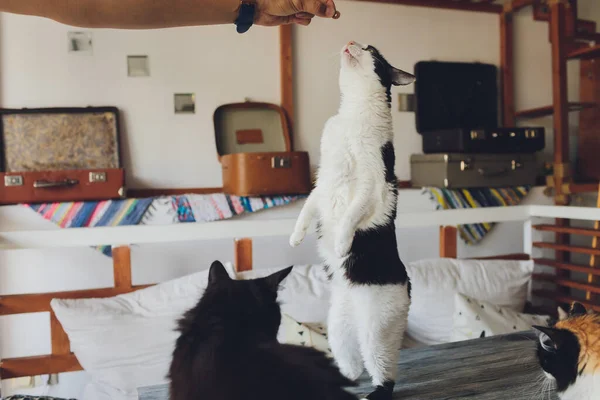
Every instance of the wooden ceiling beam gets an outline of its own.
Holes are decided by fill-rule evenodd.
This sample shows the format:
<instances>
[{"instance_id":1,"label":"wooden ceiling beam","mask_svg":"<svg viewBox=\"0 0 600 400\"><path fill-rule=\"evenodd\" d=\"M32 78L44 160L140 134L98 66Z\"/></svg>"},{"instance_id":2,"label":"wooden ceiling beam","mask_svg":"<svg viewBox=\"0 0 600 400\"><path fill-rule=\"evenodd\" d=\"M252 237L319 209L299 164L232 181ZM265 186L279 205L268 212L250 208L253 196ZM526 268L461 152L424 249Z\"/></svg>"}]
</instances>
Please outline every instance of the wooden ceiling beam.
<instances>
[{"instance_id":1,"label":"wooden ceiling beam","mask_svg":"<svg viewBox=\"0 0 600 400\"><path fill-rule=\"evenodd\" d=\"M357 1L405 5L432 8L479 12L501 14L503 10L503 6L498 4L493 4L489 2L479 2L475 3L468 1L458 1L436 0L354 0Z\"/></svg>"}]
</instances>

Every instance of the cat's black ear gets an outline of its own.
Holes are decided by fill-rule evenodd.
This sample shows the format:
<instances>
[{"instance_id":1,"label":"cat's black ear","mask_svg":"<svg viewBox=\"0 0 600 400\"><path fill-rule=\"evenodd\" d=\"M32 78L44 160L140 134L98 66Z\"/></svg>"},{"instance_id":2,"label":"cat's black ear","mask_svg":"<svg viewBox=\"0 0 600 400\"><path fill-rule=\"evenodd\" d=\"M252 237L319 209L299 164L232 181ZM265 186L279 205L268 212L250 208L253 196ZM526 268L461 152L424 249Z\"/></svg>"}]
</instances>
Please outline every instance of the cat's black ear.
<instances>
[{"instance_id":1,"label":"cat's black ear","mask_svg":"<svg viewBox=\"0 0 600 400\"><path fill-rule=\"evenodd\" d=\"M533 328L541 332L539 340L543 348L547 350L555 350L562 346L566 338L566 332L558 329L548 327L540 326L533 326Z\"/></svg>"},{"instance_id":2,"label":"cat's black ear","mask_svg":"<svg viewBox=\"0 0 600 400\"><path fill-rule=\"evenodd\" d=\"M573 302L571 305L569 312L569 316L573 317L585 315L587 314L587 310L586 309L581 303L577 302Z\"/></svg>"},{"instance_id":3,"label":"cat's black ear","mask_svg":"<svg viewBox=\"0 0 600 400\"><path fill-rule=\"evenodd\" d=\"M403 86L408 85L414 82L416 78L415 76L411 74L393 67L391 67L392 69L392 82L394 86Z\"/></svg>"},{"instance_id":4,"label":"cat's black ear","mask_svg":"<svg viewBox=\"0 0 600 400\"><path fill-rule=\"evenodd\" d=\"M224 266L220 261L214 261L210 267L209 276L209 284L221 281L227 280L231 280L231 279Z\"/></svg>"},{"instance_id":5,"label":"cat's black ear","mask_svg":"<svg viewBox=\"0 0 600 400\"><path fill-rule=\"evenodd\" d=\"M293 268L293 266L288 267L272 274L265 278L269 286L272 290L277 291L279 286L283 280L287 277Z\"/></svg>"}]
</instances>

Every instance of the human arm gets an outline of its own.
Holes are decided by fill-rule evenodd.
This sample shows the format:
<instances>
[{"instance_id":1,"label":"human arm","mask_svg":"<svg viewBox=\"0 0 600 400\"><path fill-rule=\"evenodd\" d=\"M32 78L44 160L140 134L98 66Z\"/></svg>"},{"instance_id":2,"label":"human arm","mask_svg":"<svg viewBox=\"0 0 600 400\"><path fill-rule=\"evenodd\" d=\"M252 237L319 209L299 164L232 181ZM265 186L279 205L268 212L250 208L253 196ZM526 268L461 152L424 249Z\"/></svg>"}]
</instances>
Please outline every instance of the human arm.
<instances>
[{"instance_id":1,"label":"human arm","mask_svg":"<svg viewBox=\"0 0 600 400\"><path fill-rule=\"evenodd\" d=\"M153 29L201 25L233 24L238 15L241 0L0 0L0 12L6 12L48 18L68 25L91 28L146 29ZM293 23L308 25L313 15L330 18L335 14L335 6L333 0L256 0L255 24L269 26Z\"/></svg>"}]
</instances>

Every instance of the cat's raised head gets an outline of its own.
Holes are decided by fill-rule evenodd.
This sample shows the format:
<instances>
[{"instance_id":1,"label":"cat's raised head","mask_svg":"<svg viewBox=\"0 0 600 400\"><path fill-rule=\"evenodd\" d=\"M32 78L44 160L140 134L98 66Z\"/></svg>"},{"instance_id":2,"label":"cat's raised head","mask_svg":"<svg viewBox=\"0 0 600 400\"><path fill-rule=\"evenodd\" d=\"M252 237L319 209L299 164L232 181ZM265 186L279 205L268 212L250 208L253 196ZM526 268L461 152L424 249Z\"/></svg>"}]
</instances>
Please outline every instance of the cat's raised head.
<instances>
[{"instance_id":1,"label":"cat's raised head","mask_svg":"<svg viewBox=\"0 0 600 400\"><path fill-rule=\"evenodd\" d=\"M221 262L215 260L210 267L207 287L198 305L188 313L180 323L187 326L186 322L197 321L201 324L210 323L211 329L216 330L227 339L229 335L233 336L235 341L276 340L277 335L281 320L280 307L277 300L279 286L291 271L292 267L285 268L270 275L262 278L242 280L232 279ZM186 326L180 326L183 330Z\"/></svg>"},{"instance_id":2,"label":"cat's raised head","mask_svg":"<svg viewBox=\"0 0 600 400\"><path fill-rule=\"evenodd\" d=\"M559 309L559 320L549 327L533 326L539 333L539 339L537 349L538 359L543 370L550 378L556 381L557 390L560 394L575 385L582 375L591 375L600 374L600 315L588 312L582 304L574 302L568 312Z\"/></svg>"},{"instance_id":3,"label":"cat's raised head","mask_svg":"<svg viewBox=\"0 0 600 400\"><path fill-rule=\"evenodd\" d=\"M364 45L354 41L351 41L343 47L341 55L340 85L342 93L354 91L365 92L381 91L389 93L391 86L398 86L409 85L415 81L415 76L392 66L384 57L376 47L369 45Z\"/></svg>"}]
</instances>

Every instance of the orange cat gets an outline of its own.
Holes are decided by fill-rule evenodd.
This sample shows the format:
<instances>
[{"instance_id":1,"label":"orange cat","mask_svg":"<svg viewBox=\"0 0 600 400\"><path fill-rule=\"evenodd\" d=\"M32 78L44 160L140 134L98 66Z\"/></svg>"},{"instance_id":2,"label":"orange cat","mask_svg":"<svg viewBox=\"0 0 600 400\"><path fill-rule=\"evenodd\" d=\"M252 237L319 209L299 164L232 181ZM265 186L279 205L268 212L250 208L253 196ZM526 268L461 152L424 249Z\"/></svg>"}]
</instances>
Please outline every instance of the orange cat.
<instances>
[{"instance_id":1,"label":"orange cat","mask_svg":"<svg viewBox=\"0 0 600 400\"><path fill-rule=\"evenodd\" d=\"M537 354L542 368L549 378L556 382L557 392L561 400L585 400L600 399L600 314L588 312L582 304L574 302L568 313L559 308L559 320L551 327L533 326L540 332Z\"/></svg>"}]
</instances>

